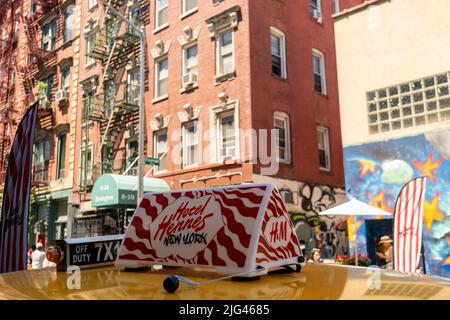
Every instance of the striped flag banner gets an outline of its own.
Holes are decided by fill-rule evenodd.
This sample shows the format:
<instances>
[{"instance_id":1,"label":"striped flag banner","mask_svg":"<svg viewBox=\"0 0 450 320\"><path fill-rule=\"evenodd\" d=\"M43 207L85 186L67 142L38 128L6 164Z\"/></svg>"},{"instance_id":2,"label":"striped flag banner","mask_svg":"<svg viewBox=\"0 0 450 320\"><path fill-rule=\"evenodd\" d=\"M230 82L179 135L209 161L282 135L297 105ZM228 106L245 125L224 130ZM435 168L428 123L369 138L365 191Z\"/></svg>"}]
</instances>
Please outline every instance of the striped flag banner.
<instances>
[{"instance_id":1,"label":"striped flag banner","mask_svg":"<svg viewBox=\"0 0 450 320\"><path fill-rule=\"evenodd\" d=\"M422 242L423 209L426 185L426 177L421 177L412 180L405 185L398 196L395 208L394 219L394 270L402 272L412 273L416 273L418 269Z\"/></svg>"},{"instance_id":2,"label":"striped flag banner","mask_svg":"<svg viewBox=\"0 0 450 320\"><path fill-rule=\"evenodd\" d=\"M18 127L12 146L8 160L8 166L5 181L0 228L0 273L17 271L26 269L27 265L26 251L27 247L29 206L29 199L31 179L32 158L34 141L34 137L37 119L38 105L37 103L27 110Z\"/></svg>"}]
</instances>

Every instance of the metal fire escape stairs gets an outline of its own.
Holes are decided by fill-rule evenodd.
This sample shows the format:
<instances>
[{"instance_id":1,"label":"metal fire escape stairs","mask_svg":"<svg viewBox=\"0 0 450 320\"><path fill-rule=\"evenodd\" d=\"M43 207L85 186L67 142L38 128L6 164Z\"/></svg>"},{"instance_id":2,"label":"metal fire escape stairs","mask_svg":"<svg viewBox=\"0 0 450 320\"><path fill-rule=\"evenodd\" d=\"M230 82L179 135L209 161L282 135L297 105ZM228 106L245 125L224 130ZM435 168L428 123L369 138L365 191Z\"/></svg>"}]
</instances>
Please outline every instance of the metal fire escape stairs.
<instances>
[{"instance_id":1,"label":"metal fire escape stairs","mask_svg":"<svg viewBox=\"0 0 450 320\"><path fill-rule=\"evenodd\" d=\"M119 82L124 74L129 57L139 45L139 37L118 18L108 11L105 5L105 14L100 25L104 26L97 32L94 49L88 55L101 62L103 69L99 81L99 91L93 98L93 103L88 105L89 110L84 110L87 122L91 121L99 123L101 137L100 144L95 155L90 156L95 160L101 159L104 146L108 145L112 146L114 153L113 160L128 124L133 125L133 114L137 112L140 107L128 98L128 82ZM114 0L108 0L108 3L121 13L126 14L130 5L139 5L140 1ZM95 161L96 165L92 169L93 180L104 172L105 161ZM89 128L87 124L84 129L84 142L86 151L89 144ZM85 164L82 174L86 175L88 168ZM83 162L87 164L87 151ZM80 188L86 194L88 190ZM107 84L115 84L108 88Z\"/></svg>"}]
</instances>

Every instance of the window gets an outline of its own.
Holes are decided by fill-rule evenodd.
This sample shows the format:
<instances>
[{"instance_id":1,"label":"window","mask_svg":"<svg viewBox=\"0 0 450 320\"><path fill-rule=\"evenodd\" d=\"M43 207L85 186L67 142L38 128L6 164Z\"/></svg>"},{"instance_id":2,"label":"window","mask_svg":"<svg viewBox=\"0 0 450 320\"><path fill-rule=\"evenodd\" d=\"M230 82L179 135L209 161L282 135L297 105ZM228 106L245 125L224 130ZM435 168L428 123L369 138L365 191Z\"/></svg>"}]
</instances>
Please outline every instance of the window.
<instances>
[{"instance_id":1,"label":"window","mask_svg":"<svg viewBox=\"0 0 450 320\"><path fill-rule=\"evenodd\" d=\"M116 92L116 85L114 80L109 80L105 82L105 115L108 119L112 114L114 109Z\"/></svg>"},{"instance_id":2,"label":"window","mask_svg":"<svg viewBox=\"0 0 450 320\"><path fill-rule=\"evenodd\" d=\"M321 0L310 0L310 11L311 17L312 17L319 20L320 18L321 20L322 15Z\"/></svg>"},{"instance_id":3,"label":"window","mask_svg":"<svg viewBox=\"0 0 450 320\"><path fill-rule=\"evenodd\" d=\"M139 18L141 10L140 5L135 5L129 9L129 21L134 25L140 27L142 26L142 23L140 19ZM130 25L128 25L128 29L129 33L130 33L137 36L139 35L137 31Z\"/></svg>"},{"instance_id":4,"label":"window","mask_svg":"<svg viewBox=\"0 0 450 320\"><path fill-rule=\"evenodd\" d=\"M218 133L217 135L218 139L217 143L219 152L218 157L219 161L223 161L230 160L236 157L236 136L235 117L234 110L231 110L218 114L217 119L217 123Z\"/></svg>"},{"instance_id":5,"label":"window","mask_svg":"<svg viewBox=\"0 0 450 320\"><path fill-rule=\"evenodd\" d=\"M73 12L74 6L72 5L68 7L65 12L64 29L64 42L68 42L68 41L72 40L73 22Z\"/></svg>"},{"instance_id":6,"label":"window","mask_svg":"<svg viewBox=\"0 0 450 320\"><path fill-rule=\"evenodd\" d=\"M369 133L374 134L382 133L390 131L405 129L450 120L450 72L446 72L429 76L419 79L368 92L366 93L367 102Z\"/></svg>"},{"instance_id":7,"label":"window","mask_svg":"<svg viewBox=\"0 0 450 320\"><path fill-rule=\"evenodd\" d=\"M183 162L184 166L188 166L198 164L198 154L199 150L198 135L198 121L194 121L188 123L184 125L183 130Z\"/></svg>"},{"instance_id":8,"label":"window","mask_svg":"<svg viewBox=\"0 0 450 320\"><path fill-rule=\"evenodd\" d=\"M197 9L197 0L182 0L183 4L183 13L185 13L195 9L196 7Z\"/></svg>"},{"instance_id":9,"label":"window","mask_svg":"<svg viewBox=\"0 0 450 320\"><path fill-rule=\"evenodd\" d=\"M138 162L139 161L134 161L137 159L138 155L138 141L136 140L131 140L133 141L128 141L127 146L127 151L126 166L125 170L129 169L128 173L126 174L130 175L137 176ZM131 164L133 166L130 168Z\"/></svg>"},{"instance_id":10,"label":"window","mask_svg":"<svg viewBox=\"0 0 450 320\"><path fill-rule=\"evenodd\" d=\"M336 14L340 12L340 0L334 0L334 13Z\"/></svg>"},{"instance_id":11,"label":"window","mask_svg":"<svg viewBox=\"0 0 450 320\"><path fill-rule=\"evenodd\" d=\"M325 65L324 56L321 52L317 50L313 50L313 65L314 85L314 90L323 94L326 94L326 86L325 69Z\"/></svg>"},{"instance_id":12,"label":"window","mask_svg":"<svg viewBox=\"0 0 450 320\"><path fill-rule=\"evenodd\" d=\"M158 158L160 160L160 164L155 171L162 171L167 170L167 157L168 159L167 152L167 129L163 129L158 131L154 133L154 157Z\"/></svg>"},{"instance_id":13,"label":"window","mask_svg":"<svg viewBox=\"0 0 450 320\"><path fill-rule=\"evenodd\" d=\"M31 5L31 14L34 15L32 14L36 13L37 9L37 0L32 0Z\"/></svg>"},{"instance_id":14,"label":"window","mask_svg":"<svg viewBox=\"0 0 450 320\"><path fill-rule=\"evenodd\" d=\"M330 171L331 168L330 157L329 132L327 128L322 126L318 126L317 129L318 148L319 154L319 161L320 169L323 170Z\"/></svg>"},{"instance_id":15,"label":"window","mask_svg":"<svg viewBox=\"0 0 450 320\"><path fill-rule=\"evenodd\" d=\"M156 61L155 66L155 97L158 98L163 97L168 95L168 58L166 57Z\"/></svg>"},{"instance_id":16,"label":"window","mask_svg":"<svg viewBox=\"0 0 450 320\"><path fill-rule=\"evenodd\" d=\"M277 131L276 147L278 151L278 158L280 162L290 163L291 159L290 148L290 128L289 117L286 113L280 112L275 112L274 117L274 127Z\"/></svg>"},{"instance_id":17,"label":"window","mask_svg":"<svg viewBox=\"0 0 450 320\"><path fill-rule=\"evenodd\" d=\"M84 102L83 115L82 122L82 126L85 126L90 120L90 116L91 112L94 108L95 104L95 91L91 90L85 94L85 97L83 101Z\"/></svg>"},{"instance_id":18,"label":"window","mask_svg":"<svg viewBox=\"0 0 450 320\"><path fill-rule=\"evenodd\" d=\"M42 84L43 82L43 87L41 91L39 93L39 99L42 100L50 101L52 96L51 97L53 86L53 79L54 75L52 74L41 80Z\"/></svg>"},{"instance_id":19,"label":"window","mask_svg":"<svg viewBox=\"0 0 450 320\"><path fill-rule=\"evenodd\" d=\"M183 75L192 74L193 74L197 75L198 55L198 49L197 44L194 44L194 45L187 47L183 49Z\"/></svg>"},{"instance_id":20,"label":"window","mask_svg":"<svg viewBox=\"0 0 450 320\"><path fill-rule=\"evenodd\" d=\"M80 172L80 186L84 187L91 186L92 184L92 168L93 164L92 151L92 145L87 146L87 154L86 151L86 147L84 142L81 151Z\"/></svg>"},{"instance_id":21,"label":"window","mask_svg":"<svg viewBox=\"0 0 450 320\"><path fill-rule=\"evenodd\" d=\"M228 30L218 35L216 42L217 52L216 71L217 75L220 75L230 73L234 71L234 53L233 34L233 30Z\"/></svg>"},{"instance_id":22,"label":"window","mask_svg":"<svg viewBox=\"0 0 450 320\"><path fill-rule=\"evenodd\" d=\"M102 164L102 172L105 173L113 173L114 155L114 147L106 145L103 146L102 155L103 159Z\"/></svg>"},{"instance_id":23,"label":"window","mask_svg":"<svg viewBox=\"0 0 450 320\"><path fill-rule=\"evenodd\" d=\"M53 19L51 22L43 26L42 47L43 51L51 51L55 50L56 38L56 19Z\"/></svg>"},{"instance_id":24,"label":"window","mask_svg":"<svg viewBox=\"0 0 450 320\"><path fill-rule=\"evenodd\" d=\"M88 65L88 66L95 63L95 59L90 55L93 53L95 46L96 38L95 34L91 34L86 37L86 65Z\"/></svg>"},{"instance_id":25,"label":"window","mask_svg":"<svg viewBox=\"0 0 450 320\"><path fill-rule=\"evenodd\" d=\"M286 56L285 41L285 37L283 33L279 30L275 28L271 27L271 44L272 66L272 73L277 76L284 78L288 77L287 76L286 67Z\"/></svg>"},{"instance_id":26,"label":"window","mask_svg":"<svg viewBox=\"0 0 450 320\"><path fill-rule=\"evenodd\" d=\"M89 10L97 6L97 0L88 0L88 8Z\"/></svg>"},{"instance_id":27,"label":"window","mask_svg":"<svg viewBox=\"0 0 450 320\"><path fill-rule=\"evenodd\" d=\"M64 67L61 72L61 88L62 90L66 90L68 93L70 86L70 67L68 66L66 67Z\"/></svg>"},{"instance_id":28,"label":"window","mask_svg":"<svg viewBox=\"0 0 450 320\"><path fill-rule=\"evenodd\" d=\"M58 139L58 145L57 172L57 179L61 179L61 178L65 177L65 173L66 155L66 132L64 132L59 134Z\"/></svg>"},{"instance_id":29,"label":"window","mask_svg":"<svg viewBox=\"0 0 450 320\"><path fill-rule=\"evenodd\" d=\"M50 140L47 138L41 140L36 143L35 148L34 171L33 175L34 177L34 181L41 182L48 182L48 173L51 150Z\"/></svg>"},{"instance_id":30,"label":"window","mask_svg":"<svg viewBox=\"0 0 450 320\"><path fill-rule=\"evenodd\" d=\"M127 103L138 106L139 104L140 97L139 74L139 69L137 68L132 70L128 73L127 94Z\"/></svg>"},{"instance_id":31,"label":"window","mask_svg":"<svg viewBox=\"0 0 450 320\"><path fill-rule=\"evenodd\" d=\"M168 1L170 0L156 0L156 8L155 13L156 11L155 24L155 28L157 29L162 27L168 24Z\"/></svg>"}]
</instances>

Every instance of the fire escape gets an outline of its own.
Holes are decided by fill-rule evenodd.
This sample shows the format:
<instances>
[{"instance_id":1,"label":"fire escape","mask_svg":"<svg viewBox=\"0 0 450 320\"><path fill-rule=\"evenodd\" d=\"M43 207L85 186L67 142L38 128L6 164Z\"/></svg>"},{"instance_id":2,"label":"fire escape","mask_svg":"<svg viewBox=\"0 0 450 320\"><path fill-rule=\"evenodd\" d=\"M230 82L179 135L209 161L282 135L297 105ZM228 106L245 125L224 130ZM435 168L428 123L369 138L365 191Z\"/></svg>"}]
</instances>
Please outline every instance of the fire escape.
<instances>
[{"instance_id":1,"label":"fire escape","mask_svg":"<svg viewBox=\"0 0 450 320\"><path fill-rule=\"evenodd\" d=\"M94 98L94 102L90 104L89 110L85 110L86 120L99 123L100 131L100 144L99 151L94 159L100 159L93 168L93 180L105 173L122 173L130 163L124 162L120 159L115 161L122 140L137 134L139 101L139 76L132 70L137 70L140 52L139 38L129 26L124 23L105 8L106 13L103 27L97 32L95 47L89 55L102 63L102 73L99 83L100 90ZM143 4L140 0L129 1L125 0L109 0L110 5L137 24L141 23L142 8ZM84 137L89 138L87 129Z\"/></svg>"},{"instance_id":2,"label":"fire escape","mask_svg":"<svg viewBox=\"0 0 450 320\"><path fill-rule=\"evenodd\" d=\"M31 104L37 100L34 89L36 85L35 76L44 68L48 67L51 61L56 61L56 56L54 52L42 50L38 42L40 29L39 21L46 13L55 8L60 0L35 0L31 12L25 13L23 0L17 1L0 0L1 49L0 54L0 119L1 123L0 134L2 135L0 145L0 183L3 185L7 166L7 158L17 126L26 110ZM48 111L43 112L40 109L40 125L44 127L52 121L52 113ZM19 42L19 37L23 42L25 36L24 47ZM25 61L19 59L27 57Z\"/></svg>"}]
</instances>

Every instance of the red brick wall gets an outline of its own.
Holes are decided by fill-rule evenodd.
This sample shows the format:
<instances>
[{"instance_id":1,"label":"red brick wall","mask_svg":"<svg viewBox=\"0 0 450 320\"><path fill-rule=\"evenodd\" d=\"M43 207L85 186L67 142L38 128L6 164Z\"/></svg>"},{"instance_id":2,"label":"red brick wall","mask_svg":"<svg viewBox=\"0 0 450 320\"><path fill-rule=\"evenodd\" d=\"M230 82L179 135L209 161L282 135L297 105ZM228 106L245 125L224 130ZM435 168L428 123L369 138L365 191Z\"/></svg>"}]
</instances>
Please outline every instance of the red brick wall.
<instances>
[{"instance_id":1,"label":"red brick wall","mask_svg":"<svg viewBox=\"0 0 450 320\"><path fill-rule=\"evenodd\" d=\"M250 11L251 57L251 76L253 116L252 122L255 128L273 128L273 117L269 116L276 110L283 111L290 115L292 160L291 164L280 164L279 178L281 178L342 186L344 182L340 126L333 24L332 17L334 9L333 3L322 1L323 23L318 23L310 17L309 1L269 1L263 3L253 0ZM271 74L270 31L271 26L278 28L284 32L286 37L287 65L287 79L280 79ZM316 131L316 125L323 125L329 128L331 153L331 172L320 171L319 167ZM327 96L315 92L313 79L312 48L320 50L325 56Z\"/></svg>"}]
</instances>

